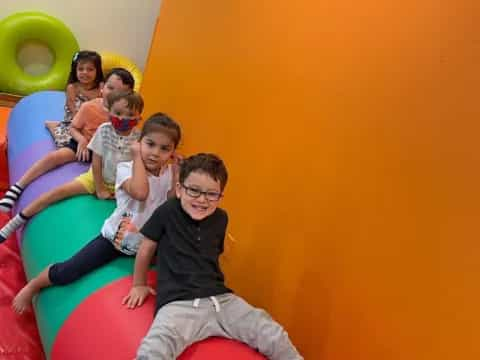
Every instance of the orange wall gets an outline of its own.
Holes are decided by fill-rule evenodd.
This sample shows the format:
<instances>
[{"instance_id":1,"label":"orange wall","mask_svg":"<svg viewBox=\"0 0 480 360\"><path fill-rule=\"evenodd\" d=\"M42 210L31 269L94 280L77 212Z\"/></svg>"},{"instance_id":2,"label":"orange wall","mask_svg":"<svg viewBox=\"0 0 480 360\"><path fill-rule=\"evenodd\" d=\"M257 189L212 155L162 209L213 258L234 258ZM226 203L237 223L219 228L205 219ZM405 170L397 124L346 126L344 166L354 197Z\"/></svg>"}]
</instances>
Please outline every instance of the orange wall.
<instances>
[{"instance_id":1,"label":"orange wall","mask_svg":"<svg viewBox=\"0 0 480 360\"><path fill-rule=\"evenodd\" d=\"M231 176L223 206L230 212L230 231L237 242L229 244L224 266L230 285L251 302L267 308L287 329L307 359L349 360L480 359L480 285L480 243L479 239L480 191L480 112L479 107L480 69L480 9L475 1L394 0L328 1L240 0L164 0L148 63L143 88L148 114L161 109L180 121L185 132L183 152L209 151L221 154L229 166Z\"/></svg>"}]
</instances>

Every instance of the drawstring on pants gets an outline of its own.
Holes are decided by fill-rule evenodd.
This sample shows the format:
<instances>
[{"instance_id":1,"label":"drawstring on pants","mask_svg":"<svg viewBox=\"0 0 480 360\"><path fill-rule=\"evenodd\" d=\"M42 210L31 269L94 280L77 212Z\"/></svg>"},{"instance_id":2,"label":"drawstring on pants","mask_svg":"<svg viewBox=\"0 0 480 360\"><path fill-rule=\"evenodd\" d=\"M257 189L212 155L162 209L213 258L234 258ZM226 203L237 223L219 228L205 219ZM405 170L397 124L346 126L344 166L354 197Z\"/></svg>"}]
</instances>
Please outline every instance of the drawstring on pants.
<instances>
[{"instance_id":1,"label":"drawstring on pants","mask_svg":"<svg viewBox=\"0 0 480 360\"><path fill-rule=\"evenodd\" d=\"M221 309L220 304L216 298L215 296L210 296L209 298L212 302L213 303L215 308L215 312L219 313ZM201 298L195 298L193 302L193 307L196 308L199 306Z\"/></svg>"}]
</instances>

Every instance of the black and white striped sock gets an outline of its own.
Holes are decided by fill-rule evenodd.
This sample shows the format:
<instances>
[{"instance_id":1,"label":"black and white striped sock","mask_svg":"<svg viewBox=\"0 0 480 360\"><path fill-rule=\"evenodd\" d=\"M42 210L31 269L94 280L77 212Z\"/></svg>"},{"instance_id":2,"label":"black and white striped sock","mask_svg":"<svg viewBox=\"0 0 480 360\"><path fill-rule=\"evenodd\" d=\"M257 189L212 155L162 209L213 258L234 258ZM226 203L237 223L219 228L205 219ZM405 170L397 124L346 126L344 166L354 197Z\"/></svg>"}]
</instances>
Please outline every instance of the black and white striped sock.
<instances>
[{"instance_id":1,"label":"black and white striped sock","mask_svg":"<svg viewBox=\"0 0 480 360\"><path fill-rule=\"evenodd\" d=\"M0 243L6 240L15 230L26 222L29 218L24 215L20 212L14 217L1 229L0 230Z\"/></svg>"},{"instance_id":2,"label":"black and white striped sock","mask_svg":"<svg viewBox=\"0 0 480 360\"><path fill-rule=\"evenodd\" d=\"M24 189L17 183L16 183L9 188L2 199L0 201L0 212L9 212L22 193Z\"/></svg>"}]
</instances>

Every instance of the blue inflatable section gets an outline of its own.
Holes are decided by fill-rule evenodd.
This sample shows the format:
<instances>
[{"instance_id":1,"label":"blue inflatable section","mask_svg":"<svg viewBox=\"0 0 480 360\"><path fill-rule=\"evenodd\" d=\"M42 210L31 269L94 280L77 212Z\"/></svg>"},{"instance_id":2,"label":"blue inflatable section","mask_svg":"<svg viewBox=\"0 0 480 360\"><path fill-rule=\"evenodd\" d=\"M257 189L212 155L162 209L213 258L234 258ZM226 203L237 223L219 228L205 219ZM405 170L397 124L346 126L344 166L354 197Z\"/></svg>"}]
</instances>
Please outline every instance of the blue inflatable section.
<instances>
[{"instance_id":1,"label":"blue inflatable section","mask_svg":"<svg viewBox=\"0 0 480 360\"><path fill-rule=\"evenodd\" d=\"M23 98L11 112L8 125L8 159L11 184L15 183L34 163L56 149L52 136L44 125L45 120L62 120L64 115L65 93L57 91L42 91ZM80 174L88 170L89 164L73 162L52 170L32 182L25 190L14 208L14 213L17 213L41 194L73 179ZM22 230L18 230L17 237L20 243L22 242Z\"/></svg>"},{"instance_id":2,"label":"blue inflatable section","mask_svg":"<svg viewBox=\"0 0 480 360\"><path fill-rule=\"evenodd\" d=\"M8 146L9 168L15 167L15 160L17 156L32 146L32 144L44 141L48 141L49 145L52 150L55 148L51 136L43 123L48 120L55 120L59 121L63 119L64 115L65 93L58 91L42 91L23 98L15 107L11 113L8 125L8 139L10 139Z\"/></svg>"}]
</instances>

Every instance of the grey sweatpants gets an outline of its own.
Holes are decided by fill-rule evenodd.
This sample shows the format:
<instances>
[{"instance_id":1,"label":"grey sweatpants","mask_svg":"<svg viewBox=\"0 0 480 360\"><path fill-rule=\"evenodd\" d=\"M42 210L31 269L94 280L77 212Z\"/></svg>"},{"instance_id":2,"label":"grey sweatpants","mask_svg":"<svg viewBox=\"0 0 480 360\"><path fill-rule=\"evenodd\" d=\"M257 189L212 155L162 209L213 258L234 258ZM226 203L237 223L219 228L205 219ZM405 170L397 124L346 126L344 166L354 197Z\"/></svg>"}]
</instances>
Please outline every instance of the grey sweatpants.
<instances>
[{"instance_id":1,"label":"grey sweatpants","mask_svg":"<svg viewBox=\"0 0 480 360\"><path fill-rule=\"evenodd\" d=\"M289 338L287 332L262 309L255 308L239 297L233 294L223 294L214 297L183 301L175 301L163 306L159 309L151 327L142 342L137 354L137 360L175 360L189 345L212 336L223 337L240 341L259 351L271 360L303 360L303 358L294 347Z\"/></svg>"}]
</instances>

